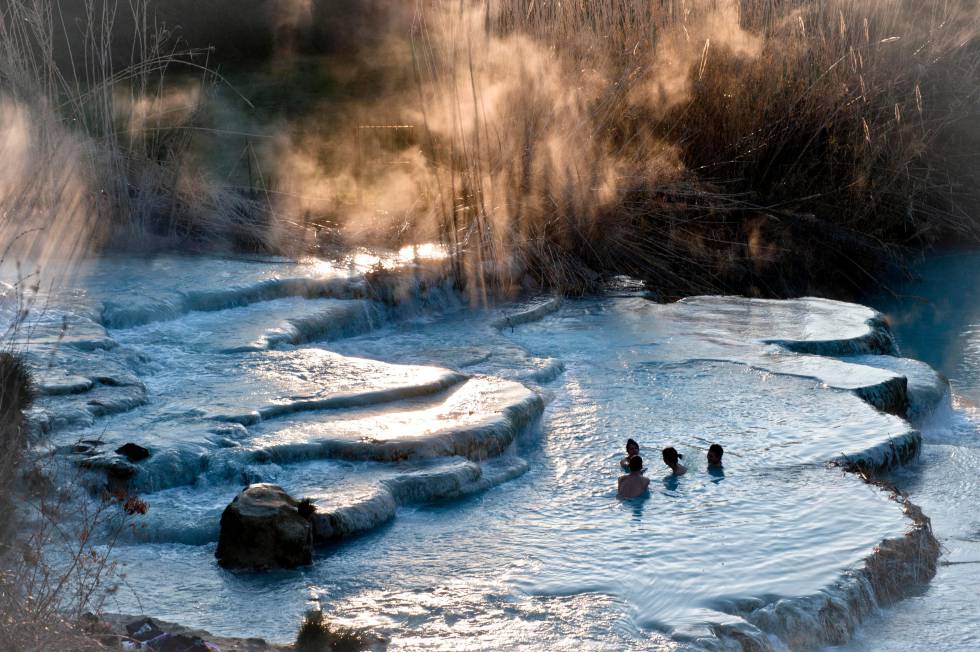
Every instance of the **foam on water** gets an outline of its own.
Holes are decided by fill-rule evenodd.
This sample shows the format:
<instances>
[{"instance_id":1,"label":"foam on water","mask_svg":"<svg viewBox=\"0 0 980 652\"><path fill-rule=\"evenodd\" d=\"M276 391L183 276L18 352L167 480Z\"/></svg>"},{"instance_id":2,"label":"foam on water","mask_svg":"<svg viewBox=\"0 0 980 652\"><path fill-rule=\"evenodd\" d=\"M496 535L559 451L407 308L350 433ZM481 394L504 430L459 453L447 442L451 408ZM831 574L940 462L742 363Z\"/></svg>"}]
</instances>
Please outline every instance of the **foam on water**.
<instances>
[{"instance_id":1,"label":"foam on water","mask_svg":"<svg viewBox=\"0 0 980 652\"><path fill-rule=\"evenodd\" d=\"M679 649L791 649L845 640L879 603L897 597L879 571L888 562L929 575L928 549L919 565L900 561L910 546L928 547L928 529L909 506L844 469L882 472L916 458L922 438L910 422L925 420L945 398L946 380L923 365L901 358L878 313L857 305L813 299L779 302L705 296L661 306L625 292L615 297L564 302L548 297L488 310L467 309L443 279L415 268L376 277L323 265L165 258L147 263L122 259L93 264L80 287L54 295L30 354L43 388L31 422L65 458L92 470L92 486L120 476L150 504L150 512L116 552L127 565L127 589L112 595L117 612L136 610L218 632L288 640L311 597L335 617L387 633L394 649L540 647ZM300 571L249 574L225 572L212 559L220 513L245 483L274 482L317 503L318 562ZM614 496L619 457L626 437L640 440L653 484L648 500L620 502ZM662 477L657 449L670 443L686 453L691 472L680 478ZM724 474L709 474L700 459L712 441L727 449ZM151 458L133 464L112 451L130 440L151 450Z\"/></svg>"}]
</instances>

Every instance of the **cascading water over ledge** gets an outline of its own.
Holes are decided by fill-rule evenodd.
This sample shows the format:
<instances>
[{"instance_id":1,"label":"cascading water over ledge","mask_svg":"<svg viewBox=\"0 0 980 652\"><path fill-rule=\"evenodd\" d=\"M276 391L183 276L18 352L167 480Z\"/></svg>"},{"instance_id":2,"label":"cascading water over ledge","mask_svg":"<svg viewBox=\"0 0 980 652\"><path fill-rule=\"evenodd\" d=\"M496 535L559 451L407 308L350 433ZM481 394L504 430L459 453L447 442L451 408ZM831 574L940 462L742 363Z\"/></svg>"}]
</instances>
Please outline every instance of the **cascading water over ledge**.
<instances>
[{"instance_id":1,"label":"cascading water over ledge","mask_svg":"<svg viewBox=\"0 0 980 652\"><path fill-rule=\"evenodd\" d=\"M647 349L654 359L667 360L670 367L702 363L739 364L779 375L816 379L827 391L846 390L877 410L918 421L949 400L947 379L918 362L891 357L898 352L884 319L867 309L852 322L843 324L848 337L838 340L825 337L832 325L827 302L807 299L779 304L782 311L807 313L808 328L797 337L763 338L759 341L803 356L782 356L778 351L756 350L742 346L718 346L720 332L741 329L755 321L751 307L767 303L719 298L695 298L678 303L696 305L698 313L713 312L726 317L725 326L712 328L705 347L666 345L665 349ZM847 641L859 623L874 610L915 592L935 574L940 549L927 519L915 505L898 495L894 496L911 523L904 535L884 539L862 563L845 572L838 581L814 595L765 601L742 600L716 603L714 608L737 617L741 622L716 623L710 637L681 635L679 640L692 640L709 649L731 646L748 650L804 649ZM910 427L898 424L892 435L868 447L845 450L825 460L875 484L877 475L918 458L922 436ZM687 345L688 331L666 328L665 336L682 338ZM665 313L671 321L673 306L648 309ZM692 356L691 348L710 352L709 357ZM682 315L678 325L686 326L692 316ZM811 315L804 307L809 302L817 307ZM825 356L847 356L835 361Z\"/></svg>"},{"instance_id":2,"label":"cascading water over ledge","mask_svg":"<svg viewBox=\"0 0 980 652\"><path fill-rule=\"evenodd\" d=\"M281 638L277 623L261 617L264 600L279 613L301 613L310 594L343 619L371 613L395 649L480 641L484 647L519 647L527 632L548 624L537 645L593 640L584 622L600 623L617 648L799 646L845 638L874 605L889 602L882 578L905 567L908 585L928 576L933 553L924 519L861 479L916 459L922 440L915 425L948 398L944 379L919 363L894 357L886 325L874 312L859 306L813 299L779 302L707 296L661 305L631 295L560 301L551 297L475 310L441 281L411 272L370 279L344 274L291 282L316 268L261 269L236 262L207 263L203 280L228 266L229 280L209 287L184 269L179 280L142 272L120 275L120 263L91 286L85 301L63 305L82 342L112 341L107 346L58 344L58 318L52 319L46 349L31 352L46 391L36 407L37 431L64 460L86 466L95 489L114 473L151 506L140 527L127 534L118 555L148 613L224 631ZM270 482L316 503L319 560L299 577L255 577L232 590L212 562L220 513L243 484ZM640 440L654 490L645 504L616 502L613 488L624 438ZM676 445L692 470L679 480L658 479L658 447ZM123 310L119 292L146 296L131 306L173 304L139 318L102 310L107 302ZM727 450L724 477L711 476L703 466L704 449L716 441ZM129 460L116 453L129 443L147 450L146 459ZM170 587L175 567L193 584ZM217 612L227 615L222 623L200 621ZM235 619L238 612L259 614L247 623ZM112 285L121 277L133 279L123 291ZM905 561L913 549L921 552L915 565Z\"/></svg>"}]
</instances>

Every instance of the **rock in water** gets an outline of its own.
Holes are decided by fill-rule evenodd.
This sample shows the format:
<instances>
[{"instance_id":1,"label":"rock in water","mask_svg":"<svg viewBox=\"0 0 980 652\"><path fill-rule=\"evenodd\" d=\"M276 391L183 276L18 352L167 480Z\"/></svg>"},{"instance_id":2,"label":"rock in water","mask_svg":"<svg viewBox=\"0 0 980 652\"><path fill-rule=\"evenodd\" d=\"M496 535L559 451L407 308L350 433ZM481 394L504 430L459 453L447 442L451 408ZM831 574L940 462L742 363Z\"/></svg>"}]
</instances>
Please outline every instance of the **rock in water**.
<instances>
[{"instance_id":1,"label":"rock in water","mask_svg":"<svg viewBox=\"0 0 980 652\"><path fill-rule=\"evenodd\" d=\"M279 486L263 483L251 485L242 491L225 509L221 517L219 540L215 555L220 565L227 568L292 568L312 563L313 532L310 521L303 517L298 510L299 502L290 496Z\"/></svg>"},{"instance_id":2,"label":"rock in water","mask_svg":"<svg viewBox=\"0 0 980 652\"><path fill-rule=\"evenodd\" d=\"M150 457L150 451L143 447L130 442L125 444L117 449L115 452L125 457L131 462L138 462Z\"/></svg>"}]
</instances>

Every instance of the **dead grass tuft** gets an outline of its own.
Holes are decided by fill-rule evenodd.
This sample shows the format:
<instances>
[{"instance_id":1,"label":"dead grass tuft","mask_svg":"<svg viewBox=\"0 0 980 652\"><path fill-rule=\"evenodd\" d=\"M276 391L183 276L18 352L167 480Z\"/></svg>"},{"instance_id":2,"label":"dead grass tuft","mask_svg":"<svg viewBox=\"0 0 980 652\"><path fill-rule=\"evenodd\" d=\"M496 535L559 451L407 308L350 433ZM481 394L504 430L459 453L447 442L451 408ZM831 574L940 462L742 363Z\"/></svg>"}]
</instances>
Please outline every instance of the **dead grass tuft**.
<instances>
[{"instance_id":1,"label":"dead grass tuft","mask_svg":"<svg viewBox=\"0 0 980 652\"><path fill-rule=\"evenodd\" d=\"M297 636L295 648L298 652L357 652L370 649L370 644L362 633L355 630L335 626L328 622L320 610L310 610L306 614Z\"/></svg>"}]
</instances>

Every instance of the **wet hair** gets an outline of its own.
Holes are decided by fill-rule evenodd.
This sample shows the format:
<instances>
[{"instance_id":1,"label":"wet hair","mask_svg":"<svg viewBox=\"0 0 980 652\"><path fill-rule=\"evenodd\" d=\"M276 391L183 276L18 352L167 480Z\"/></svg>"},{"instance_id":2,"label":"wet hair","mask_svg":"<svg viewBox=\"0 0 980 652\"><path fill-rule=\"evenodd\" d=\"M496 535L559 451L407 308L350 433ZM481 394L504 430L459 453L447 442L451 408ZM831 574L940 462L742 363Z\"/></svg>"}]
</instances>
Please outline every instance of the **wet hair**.
<instances>
[{"instance_id":1,"label":"wet hair","mask_svg":"<svg viewBox=\"0 0 980 652\"><path fill-rule=\"evenodd\" d=\"M671 447L663 448L662 455L663 459L666 464L671 466L677 464L679 459L683 459L683 455L678 453L675 448Z\"/></svg>"},{"instance_id":2,"label":"wet hair","mask_svg":"<svg viewBox=\"0 0 980 652\"><path fill-rule=\"evenodd\" d=\"M635 455L629 458L629 468L630 472L634 472L641 471L643 467L643 461L640 455Z\"/></svg>"},{"instance_id":3,"label":"wet hair","mask_svg":"<svg viewBox=\"0 0 980 652\"><path fill-rule=\"evenodd\" d=\"M720 444L714 443L716 444L711 444L708 450L709 454L713 454L717 456L720 461L723 457L724 451Z\"/></svg>"},{"instance_id":4,"label":"wet hair","mask_svg":"<svg viewBox=\"0 0 980 652\"><path fill-rule=\"evenodd\" d=\"M639 447L638 443L634 440L635 439L629 438L626 443L626 447L629 448L630 446L634 446L639 449Z\"/></svg>"}]
</instances>

